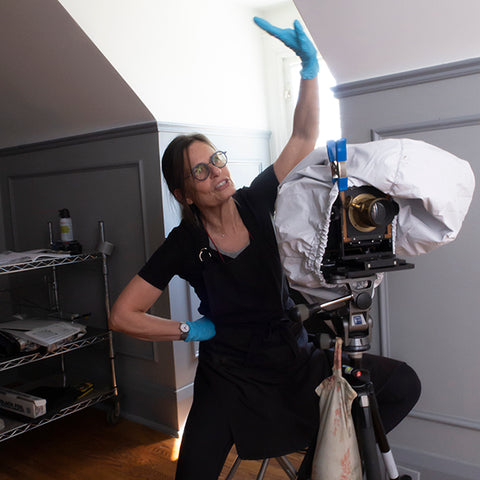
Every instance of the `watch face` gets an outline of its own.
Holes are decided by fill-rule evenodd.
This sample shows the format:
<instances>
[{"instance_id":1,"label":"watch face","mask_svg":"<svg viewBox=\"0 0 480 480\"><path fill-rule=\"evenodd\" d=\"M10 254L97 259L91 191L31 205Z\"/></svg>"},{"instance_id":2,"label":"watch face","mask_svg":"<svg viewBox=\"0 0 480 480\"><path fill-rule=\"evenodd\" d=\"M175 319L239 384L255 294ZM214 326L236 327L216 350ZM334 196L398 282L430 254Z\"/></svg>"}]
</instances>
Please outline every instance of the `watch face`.
<instances>
[{"instance_id":1,"label":"watch face","mask_svg":"<svg viewBox=\"0 0 480 480\"><path fill-rule=\"evenodd\" d=\"M185 323L181 323L179 327L182 332L187 333L188 333L190 329L189 325Z\"/></svg>"}]
</instances>

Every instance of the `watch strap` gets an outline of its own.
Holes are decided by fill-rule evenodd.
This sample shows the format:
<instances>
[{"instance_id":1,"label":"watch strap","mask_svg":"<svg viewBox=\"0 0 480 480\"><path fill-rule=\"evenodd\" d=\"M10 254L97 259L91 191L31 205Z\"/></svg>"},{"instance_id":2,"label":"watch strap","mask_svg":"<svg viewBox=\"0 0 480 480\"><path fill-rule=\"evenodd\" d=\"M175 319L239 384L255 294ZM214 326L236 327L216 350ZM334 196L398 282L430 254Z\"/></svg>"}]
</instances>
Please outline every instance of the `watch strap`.
<instances>
[{"instance_id":1,"label":"watch strap","mask_svg":"<svg viewBox=\"0 0 480 480\"><path fill-rule=\"evenodd\" d=\"M186 323L183 322L179 324L180 335L180 339L184 341L185 341L188 336L190 330L190 326Z\"/></svg>"}]
</instances>

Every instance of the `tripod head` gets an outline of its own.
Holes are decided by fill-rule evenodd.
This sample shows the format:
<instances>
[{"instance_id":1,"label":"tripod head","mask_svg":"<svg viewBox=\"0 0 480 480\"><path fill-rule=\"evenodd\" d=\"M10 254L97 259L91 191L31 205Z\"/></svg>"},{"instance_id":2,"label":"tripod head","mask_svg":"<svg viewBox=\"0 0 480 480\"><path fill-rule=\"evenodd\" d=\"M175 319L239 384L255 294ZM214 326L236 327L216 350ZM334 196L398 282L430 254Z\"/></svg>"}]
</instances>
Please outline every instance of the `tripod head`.
<instances>
[{"instance_id":1,"label":"tripod head","mask_svg":"<svg viewBox=\"0 0 480 480\"><path fill-rule=\"evenodd\" d=\"M343 341L343 350L352 358L360 358L364 352L370 349L373 324L370 314L370 310L375 284L376 274L360 278L346 278L337 281L347 287L348 293L336 299L323 303L301 304L295 306L288 312L291 319L311 325L314 333L318 335L320 347L324 349L332 348L335 342L335 337L341 337ZM319 328L319 321L325 326Z\"/></svg>"}]
</instances>

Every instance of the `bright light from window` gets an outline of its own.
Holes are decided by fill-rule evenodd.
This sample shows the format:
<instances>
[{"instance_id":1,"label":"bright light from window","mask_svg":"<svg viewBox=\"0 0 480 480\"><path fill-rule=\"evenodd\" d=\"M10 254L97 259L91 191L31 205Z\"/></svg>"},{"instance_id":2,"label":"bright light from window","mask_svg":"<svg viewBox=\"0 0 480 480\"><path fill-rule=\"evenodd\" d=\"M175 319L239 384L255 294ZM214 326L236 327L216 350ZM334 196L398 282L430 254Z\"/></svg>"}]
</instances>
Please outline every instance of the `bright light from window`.
<instances>
[{"instance_id":1,"label":"bright light from window","mask_svg":"<svg viewBox=\"0 0 480 480\"><path fill-rule=\"evenodd\" d=\"M338 140L341 136L341 130L339 104L338 99L335 98L331 88L335 86L336 82L327 65L323 59L319 59L319 64L320 68L318 77L319 83L320 122L319 127L319 135L316 146L324 146L328 140ZM287 68L289 71L288 79L289 85L285 87L290 91L290 100L293 109L299 94L299 80L300 64L295 58L294 61L287 61Z\"/></svg>"},{"instance_id":2,"label":"bright light from window","mask_svg":"<svg viewBox=\"0 0 480 480\"><path fill-rule=\"evenodd\" d=\"M319 137L316 145L325 145L327 140L338 140L341 136L341 130L339 104L338 100L334 96L332 89L336 84L336 82L325 61L321 60L320 63L319 84L320 100L320 122Z\"/></svg>"}]
</instances>

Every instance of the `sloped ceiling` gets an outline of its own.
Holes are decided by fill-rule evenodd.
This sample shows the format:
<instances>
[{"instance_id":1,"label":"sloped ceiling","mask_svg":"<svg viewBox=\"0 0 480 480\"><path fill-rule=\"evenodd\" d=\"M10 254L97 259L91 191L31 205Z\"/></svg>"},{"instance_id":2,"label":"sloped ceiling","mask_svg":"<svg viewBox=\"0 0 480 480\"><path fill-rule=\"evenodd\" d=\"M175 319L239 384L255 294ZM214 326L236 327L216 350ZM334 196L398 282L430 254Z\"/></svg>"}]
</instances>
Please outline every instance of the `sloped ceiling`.
<instances>
[{"instance_id":1,"label":"sloped ceiling","mask_svg":"<svg viewBox=\"0 0 480 480\"><path fill-rule=\"evenodd\" d=\"M57 0L0 0L0 148L64 137L152 121L153 117L147 108L80 28Z\"/></svg>"},{"instance_id":2,"label":"sloped ceiling","mask_svg":"<svg viewBox=\"0 0 480 480\"><path fill-rule=\"evenodd\" d=\"M149 109L112 66L57 0L0 0L0 149L23 144L152 121L154 117ZM466 59L480 57L480 30L477 25L480 14L480 2L476 0L401 0L295 0L295 4L338 83L344 83ZM231 2L245 2L256 7L267 6L276 0L224 0ZM135 8L136 0L111 0L113 10L117 1L128 2ZM142 9L150 3L176 0L142 0ZM95 21L94 15L83 15L88 20ZM86 10L92 3L84 2ZM148 64L144 74L148 75Z\"/></svg>"},{"instance_id":3,"label":"sloped ceiling","mask_svg":"<svg viewBox=\"0 0 480 480\"><path fill-rule=\"evenodd\" d=\"M477 22L480 17L480 2L476 0L332 0L294 0L299 11L338 84L355 81L468 59L480 57L480 29Z\"/></svg>"}]
</instances>

